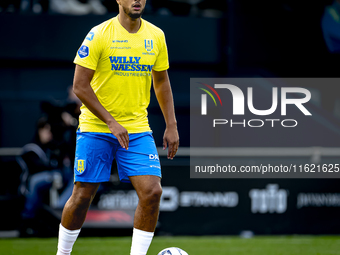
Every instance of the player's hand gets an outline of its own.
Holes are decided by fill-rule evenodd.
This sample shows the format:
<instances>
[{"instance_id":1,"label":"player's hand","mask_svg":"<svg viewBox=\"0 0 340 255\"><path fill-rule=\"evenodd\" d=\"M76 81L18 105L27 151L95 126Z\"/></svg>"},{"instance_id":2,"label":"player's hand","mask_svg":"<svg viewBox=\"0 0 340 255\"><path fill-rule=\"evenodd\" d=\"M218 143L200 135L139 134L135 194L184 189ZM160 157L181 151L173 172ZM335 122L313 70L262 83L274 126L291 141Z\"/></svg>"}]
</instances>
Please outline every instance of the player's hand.
<instances>
[{"instance_id":1,"label":"player's hand","mask_svg":"<svg viewBox=\"0 0 340 255\"><path fill-rule=\"evenodd\" d=\"M117 138L120 144L123 148L128 149L129 143L129 136L127 130L121 125L117 122L116 121L112 121L108 123L108 126L113 135Z\"/></svg>"},{"instance_id":2,"label":"player's hand","mask_svg":"<svg viewBox=\"0 0 340 255\"><path fill-rule=\"evenodd\" d=\"M163 141L163 150L165 150L168 146L168 151L167 158L169 159L173 159L177 152L179 145L179 137L176 125L172 127L167 127L164 134Z\"/></svg>"}]
</instances>

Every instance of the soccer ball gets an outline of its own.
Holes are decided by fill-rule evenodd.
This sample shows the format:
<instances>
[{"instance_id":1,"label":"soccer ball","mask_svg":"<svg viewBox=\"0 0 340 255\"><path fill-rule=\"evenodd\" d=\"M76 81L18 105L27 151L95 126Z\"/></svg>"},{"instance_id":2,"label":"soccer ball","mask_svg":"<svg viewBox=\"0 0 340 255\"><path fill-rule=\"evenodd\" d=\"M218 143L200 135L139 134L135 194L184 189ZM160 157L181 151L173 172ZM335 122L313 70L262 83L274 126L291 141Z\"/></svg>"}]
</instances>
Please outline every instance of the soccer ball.
<instances>
[{"instance_id":1,"label":"soccer ball","mask_svg":"<svg viewBox=\"0 0 340 255\"><path fill-rule=\"evenodd\" d=\"M188 255L188 253L181 249L176 247L172 247L164 249L157 254L159 255Z\"/></svg>"}]
</instances>

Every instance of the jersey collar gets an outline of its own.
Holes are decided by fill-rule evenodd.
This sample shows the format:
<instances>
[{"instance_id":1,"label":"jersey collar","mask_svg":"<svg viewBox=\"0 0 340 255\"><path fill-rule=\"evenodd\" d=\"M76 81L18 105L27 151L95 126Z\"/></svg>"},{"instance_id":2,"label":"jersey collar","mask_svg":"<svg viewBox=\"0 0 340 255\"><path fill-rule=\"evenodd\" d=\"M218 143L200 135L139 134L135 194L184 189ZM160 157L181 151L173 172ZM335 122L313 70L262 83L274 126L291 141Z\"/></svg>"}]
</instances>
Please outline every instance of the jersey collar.
<instances>
[{"instance_id":1,"label":"jersey collar","mask_svg":"<svg viewBox=\"0 0 340 255\"><path fill-rule=\"evenodd\" d=\"M119 13L114 19L116 24L120 27L120 29L126 32L128 34L133 35L137 34L135 35L142 33L142 32L144 29L145 25L145 21L141 18L141 25L139 29L136 33L131 33L126 30L121 24L119 21L118 16L119 18Z\"/></svg>"}]
</instances>

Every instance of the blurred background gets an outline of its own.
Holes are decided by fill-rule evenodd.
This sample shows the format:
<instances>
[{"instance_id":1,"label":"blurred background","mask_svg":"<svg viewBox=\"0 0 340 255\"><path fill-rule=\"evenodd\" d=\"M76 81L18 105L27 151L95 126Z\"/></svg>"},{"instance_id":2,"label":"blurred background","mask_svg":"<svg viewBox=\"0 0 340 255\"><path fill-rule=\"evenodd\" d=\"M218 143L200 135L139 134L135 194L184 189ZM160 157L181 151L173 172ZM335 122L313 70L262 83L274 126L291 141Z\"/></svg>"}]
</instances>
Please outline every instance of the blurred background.
<instances>
[{"instance_id":1,"label":"blurred background","mask_svg":"<svg viewBox=\"0 0 340 255\"><path fill-rule=\"evenodd\" d=\"M164 152L160 151L163 173L163 194L157 235L213 235L220 234L248 236L266 234L340 234L340 187L338 179L212 179L206 180L190 179L188 148L190 144L190 78L227 77L338 77L340 54L340 1L266 0L253 1L239 0L148 0L143 18L158 26L165 32L169 53L170 67L169 71L174 97L181 147L175 160L167 161ZM75 131L77 127L80 103L71 90L74 70L73 58L90 28L118 14L118 7L115 0L0 0L0 209L0 235L4 237L13 236L56 236L62 208L71 193L73 182L72 169L74 157ZM308 162L340 162L340 89L336 83L332 87L315 84L310 89L313 95L313 106L321 117L332 125L316 129L313 136L299 142L291 142L277 136L277 144L286 144L277 149L278 158L284 147L300 148L301 156L293 157ZM112 167L111 181L102 185L88 214L82 235L129 235L132 229L133 213L138 201L131 185L119 183L116 167ZM158 104L153 93L149 109L149 119L157 146L161 147L165 124ZM240 162L252 162L259 159L250 154L239 153L233 160ZM268 160L269 156L262 154L262 160ZM258 142L249 147L261 147ZM274 141L269 147L277 147ZM315 123L321 120L312 117Z\"/></svg>"}]
</instances>

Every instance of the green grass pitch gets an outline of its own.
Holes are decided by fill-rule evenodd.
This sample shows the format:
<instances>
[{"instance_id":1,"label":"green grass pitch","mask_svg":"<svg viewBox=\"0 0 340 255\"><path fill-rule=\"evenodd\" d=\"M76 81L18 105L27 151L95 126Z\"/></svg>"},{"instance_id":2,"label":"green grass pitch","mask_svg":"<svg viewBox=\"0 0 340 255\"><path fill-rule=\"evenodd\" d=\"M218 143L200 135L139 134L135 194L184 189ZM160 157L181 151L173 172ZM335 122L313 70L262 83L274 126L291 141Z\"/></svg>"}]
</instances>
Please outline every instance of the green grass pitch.
<instances>
[{"instance_id":1,"label":"green grass pitch","mask_svg":"<svg viewBox=\"0 0 340 255\"><path fill-rule=\"evenodd\" d=\"M340 236L266 236L256 237L249 239L243 239L238 237L222 236L215 236L211 237L155 237L147 255L156 255L161 250L165 248L174 246L179 247L186 251L191 255L218 255L216 254L231 255L335 255L340 254ZM130 250L131 237L113 237L93 238L85 237L78 239L73 249L72 255L128 255ZM48 239L29 238L25 239L0 239L0 254L3 255L56 255L57 238L52 238Z\"/></svg>"}]
</instances>

